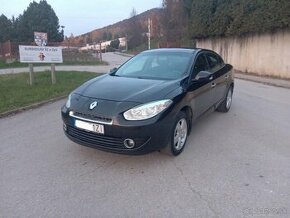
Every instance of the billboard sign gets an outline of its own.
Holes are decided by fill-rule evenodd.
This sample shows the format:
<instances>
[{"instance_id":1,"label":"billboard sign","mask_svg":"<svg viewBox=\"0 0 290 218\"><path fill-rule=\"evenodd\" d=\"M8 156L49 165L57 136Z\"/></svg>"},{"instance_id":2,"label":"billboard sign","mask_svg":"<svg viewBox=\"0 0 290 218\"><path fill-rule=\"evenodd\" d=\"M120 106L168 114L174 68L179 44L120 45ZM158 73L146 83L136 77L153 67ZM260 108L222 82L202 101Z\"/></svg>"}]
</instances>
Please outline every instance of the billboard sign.
<instances>
[{"instance_id":1,"label":"billboard sign","mask_svg":"<svg viewBox=\"0 0 290 218\"><path fill-rule=\"evenodd\" d=\"M29 46L19 45L20 62L25 63L62 63L63 61L62 52L62 48L58 47L47 47L33 46Z\"/></svg>"},{"instance_id":2,"label":"billboard sign","mask_svg":"<svg viewBox=\"0 0 290 218\"><path fill-rule=\"evenodd\" d=\"M35 43L39 46L46 46L48 41L47 37L47 33L41 32L34 32L34 39Z\"/></svg>"}]
</instances>

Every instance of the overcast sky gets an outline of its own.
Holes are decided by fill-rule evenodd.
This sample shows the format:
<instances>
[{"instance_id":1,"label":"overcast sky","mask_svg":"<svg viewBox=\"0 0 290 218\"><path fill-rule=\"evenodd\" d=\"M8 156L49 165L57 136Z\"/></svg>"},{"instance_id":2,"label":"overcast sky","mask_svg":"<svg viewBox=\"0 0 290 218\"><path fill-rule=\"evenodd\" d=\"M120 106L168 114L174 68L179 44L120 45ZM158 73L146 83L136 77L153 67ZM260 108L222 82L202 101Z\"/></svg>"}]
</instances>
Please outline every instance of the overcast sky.
<instances>
[{"instance_id":1,"label":"overcast sky","mask_svg":"<svg viewBox=\"0 0 290 218\"><path fill-rule=\"evenodd\" d=\"M161 6L162 0L47 0L48 4L50 4L54 10L59 19L59 24L65 26L65 35L69 36L72 32L76 36L90 31L99 28L109 25L127 18L129 17L133 7L136 9L137 13L141 13L152 8L159 7ZM10 18L14 15L16 17L20 14L22 14L24 10L26 10L29 4L33 0L0 0L0 15L3 14ZM39 3L39 0L35 1Z\"/></svg>"}]
</instances>

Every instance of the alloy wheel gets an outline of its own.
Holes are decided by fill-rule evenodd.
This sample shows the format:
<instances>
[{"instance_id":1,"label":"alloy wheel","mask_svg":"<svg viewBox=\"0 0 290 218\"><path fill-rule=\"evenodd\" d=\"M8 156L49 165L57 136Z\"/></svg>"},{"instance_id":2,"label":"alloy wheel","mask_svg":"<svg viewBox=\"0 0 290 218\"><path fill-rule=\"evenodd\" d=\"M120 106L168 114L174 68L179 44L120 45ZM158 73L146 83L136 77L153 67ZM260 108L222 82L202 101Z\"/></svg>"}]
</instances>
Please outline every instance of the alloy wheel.
<instances>
[{"instance_id":1,"label":"alloy wheel","mask_svg":"<svg viewBox=\"0 0 290 218\"><path fill-rule=\"evenodd\" d=\"M231 106L232 100L232 88L230 88L227 94L226 105L226 107L228 110Z\"/></svg>"},{"instance_id":2,"label":"alloy wheel","mask_svg":"<svg viewBox=\"0 0 290 218\"><path fill-rule=\"evenodd\" d=\"M187 136L188 128L187 122L185 118L182 118L177 122L174 133L174 148L178 151L182 149L185 144Z\"/></svg>"}]
</instances>

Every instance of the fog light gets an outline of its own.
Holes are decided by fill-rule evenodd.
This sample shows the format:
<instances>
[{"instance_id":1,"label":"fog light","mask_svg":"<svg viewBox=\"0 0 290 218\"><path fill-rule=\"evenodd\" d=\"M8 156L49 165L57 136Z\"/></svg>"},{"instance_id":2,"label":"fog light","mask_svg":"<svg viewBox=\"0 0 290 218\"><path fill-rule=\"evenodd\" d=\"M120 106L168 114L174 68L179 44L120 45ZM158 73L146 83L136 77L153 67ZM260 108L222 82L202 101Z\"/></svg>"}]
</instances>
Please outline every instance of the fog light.
<instances>
[{"instance_id":1,"label":"fog light","mask_svg":"<svg viewBox=\"0 0 290 218\"><path fill-rule=\"evenodd\" d=\"M63 124L63 127L64 131L67 131L67 126L64 122Z\"/></svg>"},{"instance_id":2,"label":"fog light","mask_svg":"<svg viewBox=\"0 0 290 218\"><path fill-rule=\"evenodd\" d=\"M125 139L124 141L124 145L125 147L130 149L134 148L135 144L135 143L133 139Z\"/></svg>"}]
</instances>

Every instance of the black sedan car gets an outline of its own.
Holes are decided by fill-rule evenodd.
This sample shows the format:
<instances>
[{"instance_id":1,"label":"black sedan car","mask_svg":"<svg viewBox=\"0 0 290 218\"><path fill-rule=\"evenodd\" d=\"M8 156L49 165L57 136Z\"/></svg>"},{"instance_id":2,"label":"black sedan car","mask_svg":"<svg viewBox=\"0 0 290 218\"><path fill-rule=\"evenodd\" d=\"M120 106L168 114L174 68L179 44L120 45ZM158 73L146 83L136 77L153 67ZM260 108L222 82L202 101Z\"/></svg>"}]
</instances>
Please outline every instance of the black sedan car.
<instances>
[{"instance_id":1,"label":"black sedan car","mask_svg":"<svg viewBox=\"0 0 290 218\"><path fill-rule=\"evenodd\" d=\"M63 129L68 138L80 144L108 151L130 154L141 154L158 150L164 151L175 156L182 152L192 125L197 118L209 111L215 110L223 112L227 112L231 107L234 82L232 66L224 63L223 59L213 51L201 49L157 49L143 52L132 58L117 69L113 70L109 73L95 78L85 83L71 93L66 103L62 108Z\"/></svg>"}]
</instances>

